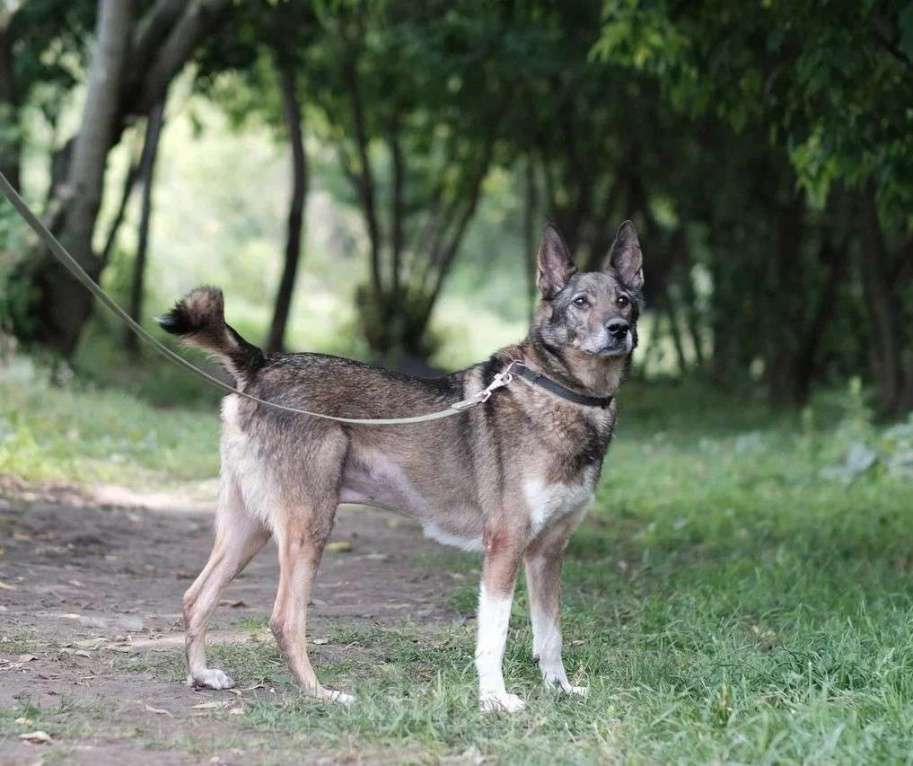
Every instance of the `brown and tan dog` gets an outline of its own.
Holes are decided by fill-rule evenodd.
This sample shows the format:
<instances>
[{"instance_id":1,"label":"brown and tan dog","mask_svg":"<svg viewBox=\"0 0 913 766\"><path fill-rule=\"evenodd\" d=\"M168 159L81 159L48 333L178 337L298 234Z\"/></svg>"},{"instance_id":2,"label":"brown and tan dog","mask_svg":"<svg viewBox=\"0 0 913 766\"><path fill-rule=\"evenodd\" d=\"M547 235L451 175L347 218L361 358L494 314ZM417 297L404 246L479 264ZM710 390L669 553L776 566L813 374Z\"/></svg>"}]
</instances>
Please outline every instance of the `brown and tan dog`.
<instances>
[{"instance_id":1,"label":"brown and tan dog","mask_svg":"<svg viewBox=\"0 0 913 766\"><path fill-rule=\"evenodd\" d=\"M428 537L483 554L476 655L481 709L514 712L524 703L505 689L502 665L514 586L521 560L526 564L534 647L544 681L569 693L586 694L586 689L571 685L562 661L559 621L559 577L564 548L592 496L613 431L616 409L613 397L625 375L637 340L636 329L643 278L641 249L633 224L624 222L600 272L578 273L557 230L547 226L538 256L538 286L542 298L526 340L494 353L486 362L435 380L412 378L342 358L313 354L262 354L224 322L222 292L211 288L195 289L159 321L166 330L219 356L242 390L269 401L331 415L359 418L404 417L436 411L483 390L513 361L533 372L498 390L484 404L449 419L419 424L373 427L344 424L275 410L231 394L222 403L221 478L214 547L206 567L184 596L188 683L217 690L232 687L231 677L206 665L205 632L222 590L274 534L279 549L280 578L270 626L301 688L323 699L351 703L353 696L321 687L306 655L306 606L338 504L357 503L406 512L423 522Z\"/></svg>"}]
</instances>

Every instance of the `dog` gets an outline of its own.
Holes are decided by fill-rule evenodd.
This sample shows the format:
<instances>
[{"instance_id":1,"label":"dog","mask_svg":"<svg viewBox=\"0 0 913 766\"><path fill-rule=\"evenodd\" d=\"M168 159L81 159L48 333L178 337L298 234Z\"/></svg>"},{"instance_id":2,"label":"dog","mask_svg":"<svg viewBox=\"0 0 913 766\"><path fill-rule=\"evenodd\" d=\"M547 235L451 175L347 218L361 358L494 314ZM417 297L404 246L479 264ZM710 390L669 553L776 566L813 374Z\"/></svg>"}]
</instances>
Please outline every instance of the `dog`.
<instances>
[{"instance_id":1,"label":"dog","mask_svg":"<svg viewBox=\"0 0 913 766\"><path fill-rule=\"evenodd\" d=\"M273 535L278 547L280 577L270 627L300 688L319 699L351 704L353 696L321 686L309 661L306 644L307 607L320 560L339 503L355 503L405 512L420 520L428 537L463 549L483 552L475 659L481 710L518 712L525 703L506 689L502 668L514 587L521 561L525 564L533 635L533 652L545 683L569 694L586 695L588 689L571 684L563 663L559 611L559 576L564 549L593 495L616 422L616 392L626 376L635 349L643 283L642 252L634 224L623 222L600 271L580 273L557 229L546 225L538 253L537 285L540 299L526 340L495 352L487 361L435 380L410 377L343 358L311 353L265 354L225 323L222 292L214 288L196 288L158 321L165 330L217 356L242 391L278 404L346 418L392 418L431 413L482 392L511 367L511 383L493 391L484 403L445 420L385 426L352 425L278 410L232 394L222 402L221 477L212 553L202 572L183 597L188 684L213 689L230 689L234 682L224 671L208 667L205 650L206 627L222 591Z\"/></svg>"}]
</instances>

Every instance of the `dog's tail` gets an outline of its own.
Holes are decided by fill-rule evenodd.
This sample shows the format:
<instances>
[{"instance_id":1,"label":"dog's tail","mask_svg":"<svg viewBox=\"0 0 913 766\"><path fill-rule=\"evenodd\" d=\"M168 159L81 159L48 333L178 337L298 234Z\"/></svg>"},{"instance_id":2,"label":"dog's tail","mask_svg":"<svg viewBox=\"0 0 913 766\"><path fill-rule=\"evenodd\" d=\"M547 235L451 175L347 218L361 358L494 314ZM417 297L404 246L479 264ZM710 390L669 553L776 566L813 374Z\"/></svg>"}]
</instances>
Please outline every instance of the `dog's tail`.
<instances>
[{"instance_id":1,"label":"dog's tail","mask_svg":"<svg viewBox=\"0 0 913 766\"><path fill-rule=\"evenodd\" d=\"M178 336L186 343L200 347L216 356L231 375L241 384L249 382L252 377L265 363L265 357L261 350L241 337L224 319L224 302L222 290L212 287L201 287L193 290L175 304L171 311L157 318L157 322L166 332Z\"/></svg>"}]
</instances>

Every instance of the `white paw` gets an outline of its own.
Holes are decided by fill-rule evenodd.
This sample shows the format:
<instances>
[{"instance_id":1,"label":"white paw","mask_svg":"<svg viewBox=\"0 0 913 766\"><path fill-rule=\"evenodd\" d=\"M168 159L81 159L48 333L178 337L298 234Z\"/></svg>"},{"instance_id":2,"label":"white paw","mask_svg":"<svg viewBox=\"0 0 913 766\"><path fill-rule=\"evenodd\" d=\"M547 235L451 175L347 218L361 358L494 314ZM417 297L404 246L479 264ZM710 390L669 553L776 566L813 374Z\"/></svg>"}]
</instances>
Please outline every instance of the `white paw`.
<instances>
[{"instance_id":1,"label":"white paw","mask_svg":"<svg viewBox=\"0 0 913 766\"><path fill-rule=\"evenodd\" d=\"M505 693L494 693L484 694L480 696L480 711L484 713L495 713L499 712L514 713L518 713L524 709L525 703L516 695L504 692Z\"/></svg>"},{"instance_id":2,"label":"white paw","mask_svg":"<svg viewBox=\"0 0 913 766\"><path fill-rule=\"evenodd\" d=\"M357 700L356 696L340 691L327 689L325 699L330 702L347 706L354 704Z\"/></svg>"},{"instance_id":3,"label":"white paw","mask_svg":"<svg viewBox=\"0 0 913 766\"><path fill-rule=\"evenodd\" d=\"M232 678L222 671L217 669L205 669L189 676L187 681L188 685L194 688L205 688L217 690L229 689L234 687L235 683Z\"/></svg>"},{"instance_id":4,"label":"white paw","mask_svg":"<svg viewBox=\"0 0 913 766\"><path fill-rule=\"evenodd\" d=\"M589 691L588 687L576 686L572 685L568 679L563 667L556 670L543 670L543 682L549 688L559 689L564 693L584 697L588 696Z\"/></svg>"}]
</instances>

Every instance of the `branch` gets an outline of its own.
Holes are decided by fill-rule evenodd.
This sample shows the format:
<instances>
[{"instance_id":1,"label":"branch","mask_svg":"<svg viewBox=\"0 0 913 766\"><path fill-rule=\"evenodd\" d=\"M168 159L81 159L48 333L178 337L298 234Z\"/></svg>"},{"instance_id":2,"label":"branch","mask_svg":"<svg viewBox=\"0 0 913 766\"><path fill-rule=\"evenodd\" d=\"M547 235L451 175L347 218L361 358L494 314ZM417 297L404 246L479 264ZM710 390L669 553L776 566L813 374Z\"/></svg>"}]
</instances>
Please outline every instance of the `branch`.
<instances>
[{"instance_id":1,"label":"branch","mask_svg":"<svg viewBox=\"0 0 913 766\"><path fill-rule=\"evenodd\" d=\"M136 102L126 111L144 114L163 98L171 81L189 60L202 39L213 31L214 26L224 17L223 12L230 6L230 0L197 0L190 4L176 23L160 48L144 78Z\"/></svg>"},{"instance_id":2,"label":"branch","mask_svg":"<svg viewBox=\"0 0 913 766\"><path fill-rule=\"evenodd\" d=\"M369 236L371 251L372 282L377 295L381 294L383 287L380 265L381 251L381 233L376 211L375 186L368 148L369 144L357 68L354 55L350 50L343 65L343 75L349 91L356 143L360 166L357 178L357 188L360 196Z\"/></svg>"}]
</instances>

